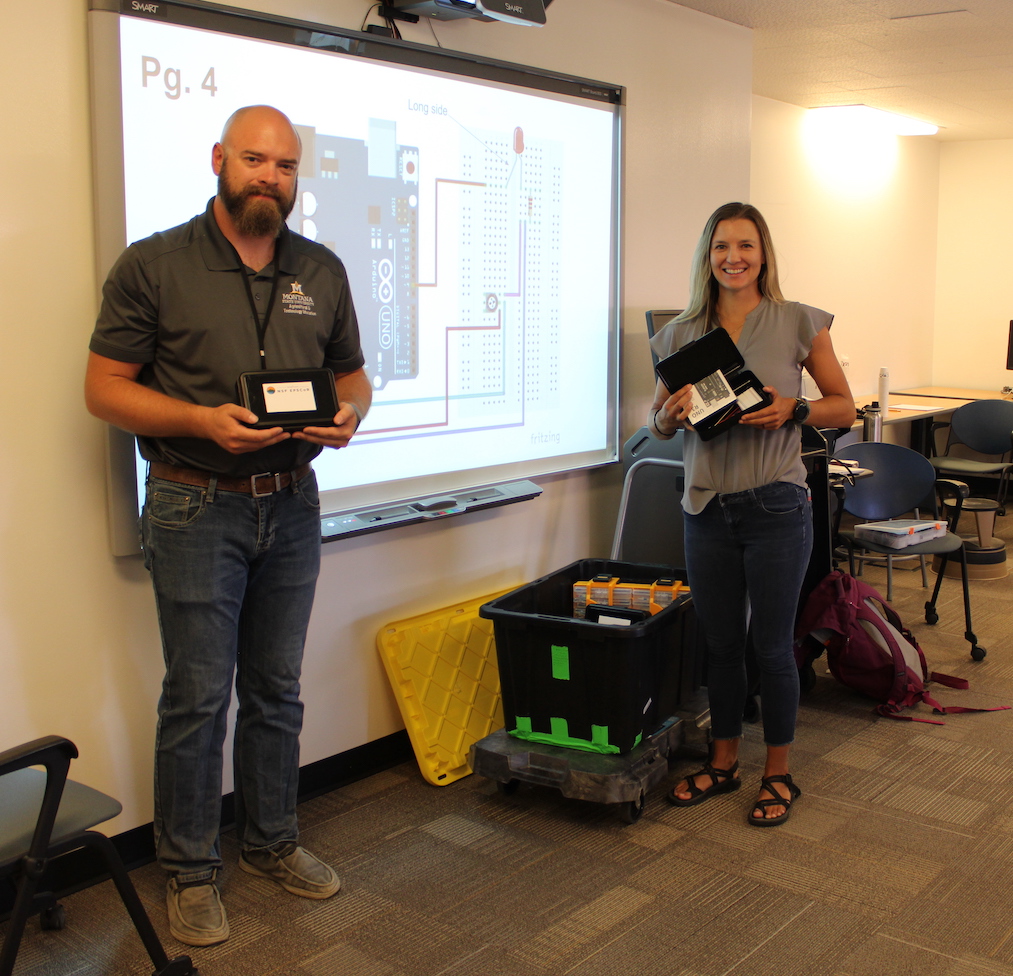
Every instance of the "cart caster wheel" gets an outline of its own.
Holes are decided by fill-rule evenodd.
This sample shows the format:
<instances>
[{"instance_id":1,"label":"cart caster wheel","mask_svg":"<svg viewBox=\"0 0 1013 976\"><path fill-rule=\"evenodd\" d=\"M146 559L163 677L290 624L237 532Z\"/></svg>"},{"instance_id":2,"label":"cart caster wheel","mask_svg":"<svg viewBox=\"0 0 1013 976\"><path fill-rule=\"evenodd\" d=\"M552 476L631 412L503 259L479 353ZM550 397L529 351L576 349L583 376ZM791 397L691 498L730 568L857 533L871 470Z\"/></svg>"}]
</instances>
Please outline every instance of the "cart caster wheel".
<instances>
[{"instance_id":1,"label":"cart caster wheel","mask_svg":"<svg viewBox=\"0 0 1013 976\"><path fill-rule=\"evenodd\" d=\"M641 794L638 799L624 803L620 805L620 815L623 821L628 824L632 824L638 821L644 812L646 801L644 794Z\"/></svg>"},{"instance_id":2,"label":"cart caster wheel","mask_svg":"<svg viewBox=\"0 0 1013 976\"><path fill-rule=\"evenodd\" d=\"M799 672L800 688L801 693L807 693L813 690L816 684L816 674L812 665L807 665Z\"/></svg>"},{"instance_id":3,"label":"cart caster wheel","mask_svg":"<svg viewBox=\"0 0 1013 976\"><path fill-rule=\"evenodd\" d=\"M971 650L972 659L976 661L980 661L984 659L987 653L985 648L975 644Z\"/></svg>"},{"instance_id":4,"label":"cart caster wheel","mask_svg":"<svg viewBox=\"0 0 1013 976\"><path fill-rule=\"evenodd\" d=\"M40 914L40 925L43 930L48 930L55 931L64 929L66 921L66 915L64 906L57 904L43 910Z\"/></svg>"},{"instance_id":5,"label":"cart caster wheel","mask_svg":"<svg viewBox=\"0 0 1013 976\"><path fill-rule=\"evenodd\" d=\"M506 782L497 782L497 789L500 794L504 796L510 796L516 793L520 785L518 780L513 779Z\"/></svg>"},{"instance_id":6,"label":"cart caster wheel","mask_svg":"<svg viewBox=\"0 0 1013 976\"><path fill-rule=\"evenodd\" d=\"M933 625L937 623L939 618L937 613L933 611L926 611L925 618L927 624Z\"/></svg>"}]
</instances>

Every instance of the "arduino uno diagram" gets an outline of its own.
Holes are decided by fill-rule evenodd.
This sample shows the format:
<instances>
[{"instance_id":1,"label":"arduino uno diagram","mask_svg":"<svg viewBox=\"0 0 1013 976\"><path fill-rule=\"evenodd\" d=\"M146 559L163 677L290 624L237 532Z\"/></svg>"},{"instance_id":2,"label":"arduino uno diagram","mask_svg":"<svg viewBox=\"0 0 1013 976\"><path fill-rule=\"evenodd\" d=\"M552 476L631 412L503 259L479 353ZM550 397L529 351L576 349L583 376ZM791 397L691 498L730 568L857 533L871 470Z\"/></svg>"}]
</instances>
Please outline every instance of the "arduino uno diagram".
<instances>
[{"instance_id":1,"label":"arduino uno diagram","mask_svg":"<svg viewBox=\"0 0 1013 976\"><path fill-rule=\"evenodd\" d=\"M304 145L297 203L289 222L293 229L333 249L346 265L356 306L366 369L374 388L373 427L398 437L434 428L457 431L523 425L526 408L551 408L558 397L562 148L550 140L528 140L522 128L460 131L454 143L431 147L399 143L397 121L371 118L366 139L347 138L296 125Z\"/></svg>"}]
</instances>

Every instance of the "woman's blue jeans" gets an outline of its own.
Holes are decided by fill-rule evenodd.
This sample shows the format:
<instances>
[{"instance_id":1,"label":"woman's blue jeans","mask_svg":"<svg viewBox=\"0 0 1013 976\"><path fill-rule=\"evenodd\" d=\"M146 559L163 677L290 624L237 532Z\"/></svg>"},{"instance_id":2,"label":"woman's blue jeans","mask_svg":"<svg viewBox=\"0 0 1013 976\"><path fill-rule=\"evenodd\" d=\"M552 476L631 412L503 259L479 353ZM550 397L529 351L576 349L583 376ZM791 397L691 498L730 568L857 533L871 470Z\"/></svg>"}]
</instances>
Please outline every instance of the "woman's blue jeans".
<instances>
[{"instance_id":1,"label":"woman's blue jeans","mask_svg":"<svg viewBox=\"0 0 1013 976\"><path fill-rule=\"evenodd\" d=\"M684 514L687 569L693 600L708 646L708 694L714 739L740 738L747 687L745 656L747 629L751 632L760 674L764 739L768 746L783 746L793 742L799 695L799 677L793 651L794 627L800 592L812 548L812 513L807 489L785 482L775 482L758 488L716 496L699 515Z\"/></svg>"},{"instance_id":2,"label":"woman's blue jeans","mask_svg":"<svg viewBox=\"0 0 1013 976\"><path fill-rule=\"evenodd\" d=\"M219 840L224 742L234 676L239 705L233 747L237 835L244 850L269 847L298 838L296 807L302 710L300 676L304 643L320 561L320 516L315 475L311 472L296 484L263 497L199 487L149 478L142 527L145 561L153 582L166 671L159 703L155 764L155 837L158 862L182 881L207 879L221 863Z\"/></svg>"}]
</instances>

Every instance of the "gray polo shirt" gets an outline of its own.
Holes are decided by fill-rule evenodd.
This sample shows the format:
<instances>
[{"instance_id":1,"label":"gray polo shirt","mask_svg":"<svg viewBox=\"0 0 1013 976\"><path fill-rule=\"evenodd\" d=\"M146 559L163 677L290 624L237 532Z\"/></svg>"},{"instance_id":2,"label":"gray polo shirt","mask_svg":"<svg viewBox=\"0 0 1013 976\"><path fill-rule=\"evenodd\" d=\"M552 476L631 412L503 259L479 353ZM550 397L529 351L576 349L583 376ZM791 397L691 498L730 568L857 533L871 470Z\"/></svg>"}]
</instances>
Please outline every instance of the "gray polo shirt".
<instances>
[{"instance_id":1,"label":"gray polo shirt","mask_svg":"<svg viewBox=\"0 0 1013 976\"><path fill-rule=\"evenodd\" d=\"M144 364L137 379L142 385L182 401L212 407L236 400L236 380L241 372L260 369L257 323L241 275L247 274L260 320L268 303L276 265L280 276L265 338L266 369L328 366L336 373L354 372L364 364L350 289L342 262L327 248L283 228L276 247L275 262L256 273L243 266L235 250L219 229L210 202L206 211L186 223L130 245L116 262L103 288L102 307L89 345L92 352L118 361ZM260 472L290 470L314 458L322 448L293 438L251 454L232 455L208 439L139 437L141 452L144 458L240 477Z\"/></svg>"}]
</instances>

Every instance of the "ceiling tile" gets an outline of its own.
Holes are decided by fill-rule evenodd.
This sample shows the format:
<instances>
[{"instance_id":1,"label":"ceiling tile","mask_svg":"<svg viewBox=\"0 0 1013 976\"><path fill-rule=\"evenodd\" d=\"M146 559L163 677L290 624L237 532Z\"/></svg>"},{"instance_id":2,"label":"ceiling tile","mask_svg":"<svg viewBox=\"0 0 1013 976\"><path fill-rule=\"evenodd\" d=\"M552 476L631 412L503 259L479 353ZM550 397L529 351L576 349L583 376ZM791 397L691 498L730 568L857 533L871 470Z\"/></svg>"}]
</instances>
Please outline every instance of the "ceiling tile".
<instances>
[{"instance_id":1,"label":"ceiling tile","mask_svg":"<svg viewBox=\"0 0 1013 976\"><path fill-rule=\"evenodd\" d=\"M754 30L754 93L797 105L840 104L843 98L946 125L936 139L996 139L1013 137L1013 0L749 0L681 0L681 5Z\"/></svg>"}]
</instances>

